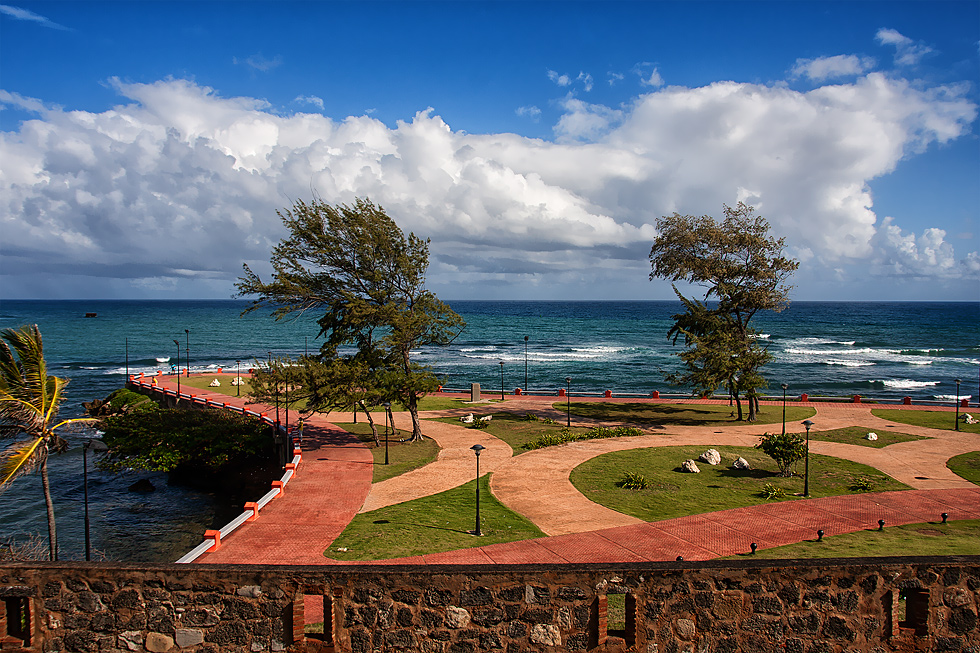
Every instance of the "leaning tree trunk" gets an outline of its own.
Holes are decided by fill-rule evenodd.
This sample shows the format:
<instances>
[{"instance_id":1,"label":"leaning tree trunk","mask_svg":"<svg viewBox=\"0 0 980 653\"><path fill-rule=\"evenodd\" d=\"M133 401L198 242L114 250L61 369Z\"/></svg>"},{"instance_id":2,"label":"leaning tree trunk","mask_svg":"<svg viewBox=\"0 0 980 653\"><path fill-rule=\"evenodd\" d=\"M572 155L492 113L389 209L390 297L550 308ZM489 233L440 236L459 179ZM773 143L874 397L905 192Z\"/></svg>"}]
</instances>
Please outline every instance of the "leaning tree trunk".
<instances>
[{"instance_id":1,"label":"leaning tree trunk","mask_svg":"<svg viewBox=\"0 0 980 653\"><path fill-rule=\"evenodd\" d=\"M46 506L49 537L49 557L50 561L57 561L57 541L56 524L52 496L51 496L47 464L47 453L45 444L44 458L41 464L41 469L42 485Z\"/></svg>"},{"instance_id":2,"label":"leaning tree trunk","mask_svg":"<svg viewBox=\"0 0 980 653\"><path fill-rule=\"evenodd\" d=\"M407 407L412 419L412 436L410 441L413 442L421 441L424 437L421 430L421 425L418 413L418 397L413 391L410 395Z\"/></svg>"},{"instance_id":3,"label":"leaning tree trunk","mask_svg":"<svg viewBox=\"0 0 980 653\"><path fill-rule=\"evenodd\" d=\"M376 425L364 401L358 401L354 408L355 414L355 421L356 419L356 407L359 405L364 412L370 425L373 437L376 447L380 447L380 441Z\"/></svg>"},{"instance_id":4,"label":"leaning tree trunk","mask_svg":"<svg viewBox=\"0 0 980 653\"><path fill-rule=\"evenodd\" d=\"M752 390L748 396L748 405L749 409L748 420L749 422L753 422L757 421L757 415L758 399L755 390Z\"/></svg>"}]
</instances>

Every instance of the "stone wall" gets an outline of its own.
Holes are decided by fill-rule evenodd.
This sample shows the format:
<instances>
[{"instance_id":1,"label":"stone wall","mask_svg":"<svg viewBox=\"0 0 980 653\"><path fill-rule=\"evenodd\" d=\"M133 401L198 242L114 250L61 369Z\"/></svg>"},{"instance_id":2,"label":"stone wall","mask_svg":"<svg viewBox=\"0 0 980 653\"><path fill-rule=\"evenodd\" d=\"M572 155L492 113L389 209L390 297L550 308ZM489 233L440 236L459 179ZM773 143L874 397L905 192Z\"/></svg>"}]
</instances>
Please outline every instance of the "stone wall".
<instances>
[{"instance_id":1,"label":"stone wall","mask_svg":"<svg viewBox=\"0 0 980 653\"><path fill-rule=\"evenodd\" d=\"M980 602L980 556L941 558L895 558L805 561L755 560L629 564L416 567L373 565L299 567L190 565L10 564L0 565L0 650L51 651L353 651L421 651L439 653L546 651L732 652L957 651L980 653L977 613ZM326 622L322 633L306 633L305 623Z\"/></svg>"}]
</instances>

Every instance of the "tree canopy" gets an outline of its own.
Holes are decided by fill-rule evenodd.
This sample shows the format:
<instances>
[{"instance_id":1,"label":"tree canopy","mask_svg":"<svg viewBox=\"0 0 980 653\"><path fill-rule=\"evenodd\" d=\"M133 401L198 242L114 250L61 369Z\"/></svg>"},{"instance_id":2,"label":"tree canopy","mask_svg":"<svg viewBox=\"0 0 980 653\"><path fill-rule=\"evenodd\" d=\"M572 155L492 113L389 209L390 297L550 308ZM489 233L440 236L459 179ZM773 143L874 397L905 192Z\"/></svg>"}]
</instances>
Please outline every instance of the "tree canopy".
<instances>
[{"instance_id":1,"label":"tree canopy","mask_svg":"<svg viewBox=\"0 0 980 653\"><path fill-rule=\"evenodd\" d=\"M752 318L761 310L782 311L788 304L791 287L786 283L800 264L782 254L786 243L769 235L770 224L749 206L739 202L735 208L724 205L724 220L720 223L710 216L673 215L661 217L657 224L659 234L650 252L652 271L649 278L682 281L705 288L703 298L686 298L672 282L673 290L684 305L685 311L672 317L676 320L667 335L675 343L682 338L688 349L679 355L686 365L686 373L666 375L668 381L693 387L696 394L709 395L724 385L736 400L740 420L742 416L741 397L744 392L749 400L749 420L754 420L758 401L757 390L767 384L760 370L772 357L759 342L758 333L749 325Z\"/></svg>"},{"instance_id":2,"label":"tree canopy","mask_svg":"<svg viewBox=\"0 0 980 653\"><path fill-rule=\"evenodd\" d=\"M49 453L64 451L69 444L55 432L59 427L75 422L95 421L85 418L71 419L56 423L60 406L64 399L63 391L69 380L48 374L43 351L42 336L36 324L15 329L4 329L0 334L0 435L24 438L0 451L0 492L7 488L17 477L40 470L47 513L50 560L57 560L57 532L47 464Z\"/></svg>"},{"instance_id":3,"label":"tree canopy","mask_svg":"<svg viewBox=\"0 0 980 653\"><path fill-rule=\"evenodd\" d=\"M466 325L460 317L424 287L428 261L428 242L410 233L408 239L382 208L363 198L351 205L332 206L316 197L310 202L296 201L291 208L277 211L289 233L271 252L272 280L266 283L246 265L237 286L240 296L257 296L248 310L271 306L276 320L301 314L309 310L321 311L319 336L325 338L319 356L301 360L303 391L311 408L354 405L364 401L401 401L413 416L413 439L422 438L417 406L420 397L438 387L438 380L431 370L412 361L412 351L422 346L449 344Z\"/></svg>"}]
</instances>

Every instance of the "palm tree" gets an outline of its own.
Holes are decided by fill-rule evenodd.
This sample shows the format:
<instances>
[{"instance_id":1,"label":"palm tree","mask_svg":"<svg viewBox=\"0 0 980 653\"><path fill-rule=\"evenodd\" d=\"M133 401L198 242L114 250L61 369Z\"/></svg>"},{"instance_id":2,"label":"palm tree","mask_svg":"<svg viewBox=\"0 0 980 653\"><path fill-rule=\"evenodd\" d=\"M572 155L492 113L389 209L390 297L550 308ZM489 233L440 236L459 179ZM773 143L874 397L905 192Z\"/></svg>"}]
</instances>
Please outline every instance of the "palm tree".
<instances>
[{"instance_id":1,"label":"palm tree","mask_svg":"<svg viewBox=\"0 0 980 653\"><path fill-rule=\"evenodd\" d=\"M71 419L52 425L57 417L59 406L63 399L63 390L70 380L48 375L40 332L36 324L15 329L3 329L0 333L0 436L27 436L24 440L17 442L0 452L0 493L4 490L19 476L40 470L47 511L49 538L50 560L57 560L57 538L54 511L47 468L47 461L49 453L65 451L68 442L54 433L57 428L73 422L95 421L89 418Z\"/></svg>"}]
</instances>

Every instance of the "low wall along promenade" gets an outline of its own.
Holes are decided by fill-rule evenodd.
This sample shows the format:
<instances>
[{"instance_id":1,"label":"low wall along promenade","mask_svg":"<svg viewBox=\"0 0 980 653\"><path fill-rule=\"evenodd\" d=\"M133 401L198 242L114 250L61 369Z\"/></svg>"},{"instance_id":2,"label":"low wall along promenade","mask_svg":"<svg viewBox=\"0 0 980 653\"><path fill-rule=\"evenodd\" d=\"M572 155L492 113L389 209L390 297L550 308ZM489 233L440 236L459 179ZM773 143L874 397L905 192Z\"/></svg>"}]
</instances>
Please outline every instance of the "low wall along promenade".
<instances>
[{"instance_id":1,"label":"low wall along promenade","mask_svg":"<svg viewBox=\"0 0 980 653\"><path fill-rule=\"evenodd\" d=\"M980 556L961 557L788 561L753 560L630 564L412 567L383 565L293 566L162 565L146 567L84 563L9 563L0 567L0 651L242 651L421 651L435 653L474 653L478 651L636 651L648 653L714 652L979 651ZM325 622L321 633L305 633L304 624Z\"/></svg>"}]
</instances>

